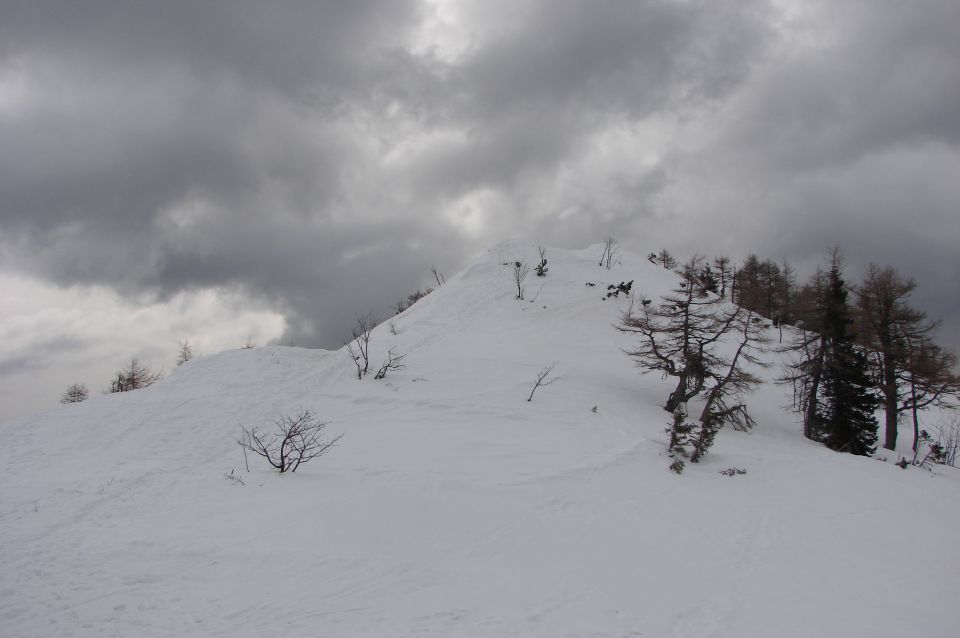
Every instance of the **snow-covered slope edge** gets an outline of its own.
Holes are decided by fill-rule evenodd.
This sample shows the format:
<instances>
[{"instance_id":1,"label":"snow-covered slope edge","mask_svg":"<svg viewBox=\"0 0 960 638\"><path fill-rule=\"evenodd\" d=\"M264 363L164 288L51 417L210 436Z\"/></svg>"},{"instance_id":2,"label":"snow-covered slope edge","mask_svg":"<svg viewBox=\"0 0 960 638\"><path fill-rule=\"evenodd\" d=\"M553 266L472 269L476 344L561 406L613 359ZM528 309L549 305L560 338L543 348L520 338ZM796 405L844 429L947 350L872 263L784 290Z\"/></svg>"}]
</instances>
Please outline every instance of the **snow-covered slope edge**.
<instances>
[{"instance_id":1,"label":"snow-covered slope edge","mask_svg":"<svg viewBox=\"0 0 960 638\"><path fill-rule=\"evenodd\" d=\"M831 636L957 635L948 610L960 586L960 551L955 540L960 520L960 479L955 471L904 471L880 461L835 454L802 438L783 389L767 383L750 400L759 427L749 434L724 430L705 461L678 477L667 471L662 444L668 381L640 373L622 352L633 340L612 328L624 299L601 300L607 284L634 279L634 293L654 298L670 289L676 276L625 252L611 271L598 267L599 247L578 251L548 250L550 270L546 278L528 277L526 301L515 300L507 262L535 260L537 247L517 241L497 246L395 320L374 330L371 353L376 364L391 346L406 354L406 368L381 380L357 380L345 353L276 347L231 351L191 361L154 388L107 396L0 427L0 636L320 636ZM330 435L345 433L341 446L292 475L279 476L253 459L249 474L234 439L240 428L310 407L327 421ZM557 381L526 401L537 371L554 361ZM747 475L721 476L720 469L745 467Z\"/></svg>"}]
</instances>

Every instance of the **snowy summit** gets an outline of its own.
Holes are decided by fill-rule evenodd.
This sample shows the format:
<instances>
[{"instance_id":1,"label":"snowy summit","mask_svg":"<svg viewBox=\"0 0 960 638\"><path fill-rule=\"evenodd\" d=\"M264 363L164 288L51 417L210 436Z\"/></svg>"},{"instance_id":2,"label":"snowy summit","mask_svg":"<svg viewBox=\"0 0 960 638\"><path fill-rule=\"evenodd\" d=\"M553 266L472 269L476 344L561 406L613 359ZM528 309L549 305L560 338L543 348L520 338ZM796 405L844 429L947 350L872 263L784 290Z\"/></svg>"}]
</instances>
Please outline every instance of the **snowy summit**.
<instances>
[{"instance_id":1,"label":"snowy summit","mask_svg":"<svg viewBox=\"0 0 960 638\"><path fill-rule=\"evenodd\" d=\"M623 250L605 267L600 244L577 252L547 248L548 271L537 277L538 246L517 241L498 245L406 310L369 332L367 375L345 349L335 352L282 347L242 349L194 359L151 388L101 396L3 426L0 470L0 635L184 637L428 636L871 637L916 635L947 638L959 634L952 606L960 589L960 472L950 467L900 469L885 449L870 457L836 453L803 437L787 388L772 381L780 372L779 354L763 353L771 367L754 370L765 381L746 399L756 426L747 432L724 427L706 457L677 474L668 470L665 402L675 383L657 374L645 374L624 351L637 348L637 336L614 329L629 304L658 299L679 284L677 274ZM308 411L324 424L322 441L343 437L323 455L283 475L237 443L248 432L269 433L273 422ZM530 268L517 296L516 262Z\"/></svg>"}]
</instances>

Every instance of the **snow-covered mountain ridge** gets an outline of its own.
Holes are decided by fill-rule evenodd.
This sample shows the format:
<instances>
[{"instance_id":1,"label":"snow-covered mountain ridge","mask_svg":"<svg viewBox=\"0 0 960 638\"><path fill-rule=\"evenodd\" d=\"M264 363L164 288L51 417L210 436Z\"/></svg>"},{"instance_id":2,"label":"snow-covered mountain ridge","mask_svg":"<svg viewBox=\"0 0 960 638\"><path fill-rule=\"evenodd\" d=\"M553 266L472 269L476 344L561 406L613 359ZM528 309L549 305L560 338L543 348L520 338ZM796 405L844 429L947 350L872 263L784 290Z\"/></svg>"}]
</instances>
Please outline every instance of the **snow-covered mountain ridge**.
<instances>
[{"instance_id":1,"label":"snow-covered mountain ridge","mask_svg":"<svg viewBox=\"0 0 960 638\"><path fill-rule=\"evenodd\" d=\"M706 459L677 476L666 469L663 402L673 384L639 370L622 351L635 341L612 328L628 299L604 297L607 285L633 280L633 295L656 299L676 284L676 275L624 251L610 270L598 266L599 245L580 251L548 250L549 274L527 277L525 300L516 300L510 263L536 261L536 245L505 241L397 317L372 331L371 364L378 365L391 347L406 355L404 369L360 382L346 353L278 347L230 351L190 361L154 387L104 396L0 427L0 636L846 636L957 636L951 605L960 587L960 473L951 469L902 471L891 462L837 454L802 438L786 389L767 382L748 399L757 427L748 434L724 429ZM246 427L310 408L343 440L328 454L282 477L253 456L248 473L235 438ZM556 360L555 381L526 400L538 371ZM730 478L719 473L733 466L748 471Z\"/></svg>"}]
</instances>

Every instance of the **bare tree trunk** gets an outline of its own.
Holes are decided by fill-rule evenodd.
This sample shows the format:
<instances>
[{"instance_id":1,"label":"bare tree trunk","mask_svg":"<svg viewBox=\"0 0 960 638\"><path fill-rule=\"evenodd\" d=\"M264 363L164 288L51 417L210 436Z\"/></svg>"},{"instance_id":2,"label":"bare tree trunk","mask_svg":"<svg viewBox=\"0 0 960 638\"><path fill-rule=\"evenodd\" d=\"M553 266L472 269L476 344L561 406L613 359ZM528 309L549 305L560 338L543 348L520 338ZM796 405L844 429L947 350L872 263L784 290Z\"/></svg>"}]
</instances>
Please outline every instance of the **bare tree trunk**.
<instances>
[{"instance_id":1,"label":"bare tree trunk","mask_svg":"<svg viewBox=\"0 0 960 638\"><path fill-rule=\"evenodd\" d=\"M678 379L677 385L674 391L669 396L664 408L665 411L672 413L684 402L688 384L686 375L681 375Z\"/></svg>"},{"instance_id":2,"label":"bare tree trunk","mask_svg":"<svg viewBox=\"0 0 960 638\"><path fill-rule=\"evenodd\" d=\"M898 429L898 416L899 400L896 373L896 365L893 354L888 351L883 356L884 360L883 379L883 391L885 418L885 437L884 448L891 450L896 448Z\"/></svg>"},{"instance_id":3,"label":"bare tree trunk","mask_svg":"<svg viewBox=\"0 0 960 638\"><path fill-rule=\"evenodd\" d=\"M914 434L912 447L915 457L918 450L920 433L918 415L916 388L912 378L911 380L911 409L913 425L913 432Z\"/></svg>"},{"instance_id":4,"label":"bare tree trunk","mask_svg":"<svg viewBox=\"0 0 960 638\"><path fill-rule=\"evenodd\" d=\"M806 410L804 415L803 430L804 436L809 439L815 440L814 424L816 423L817 415L819 387L821 383L823 370L823 358L826 346L826 339L821 335L819 351L816 359L811 367L810 384L808 391Z\"/></svg>"}]
</instances>

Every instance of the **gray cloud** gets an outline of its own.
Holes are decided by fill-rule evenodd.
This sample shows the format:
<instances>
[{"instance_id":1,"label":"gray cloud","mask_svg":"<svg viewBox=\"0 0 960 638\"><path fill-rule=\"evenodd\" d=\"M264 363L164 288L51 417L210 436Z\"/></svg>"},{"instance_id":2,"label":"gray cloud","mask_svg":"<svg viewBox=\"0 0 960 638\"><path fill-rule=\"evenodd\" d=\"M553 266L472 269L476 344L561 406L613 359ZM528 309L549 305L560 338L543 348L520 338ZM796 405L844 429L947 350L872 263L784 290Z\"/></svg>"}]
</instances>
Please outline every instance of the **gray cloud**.
<instances>
[{"instance_id":1,"label":"gray cloud","mask_svg":"<svg viewBox=\"0 0 960 638\"><path fill-rule=\"evenodd\" d=\"M0 360L0 378L28 371L44 370L65 354L78 351L88 344L76 337L67 335L60 335L51 337L44 337L38 340L28 340L29 337L22 342L16 344L16 350L5 354Z\"/></svg>"},{"instance_id":2,"label":"gray cloud","mask_svg":"<svg viewBox=\"0 0 960 638\"><path fill-rule=\"evenodd\" d=\"M58 283L105 284L127 295L166 298L186 289L227 288L283 312L289 321L285 344L337 346L355 313L378 311L427 281L431 262L451 271L486 243L510 233L564 245L583 245L611 232L639 252L666 246L679 252L760 253L811 264L834 240L845 244L854 269L871 259L892 264L941 290L955 282L957 231L947 228L954 214L960 131L960 46L954 36L960 17L956 2L930 0L905 6L859 2L804 4L793 14L762 1L462 2L461 48L452 56L422 43L433 9L411 0L315 2L61 2L9 1L0 11L0 244L1 265ZM921 298L938 314L956 313L956 302L931 294Z\"/></svg>"}]
</instances>

